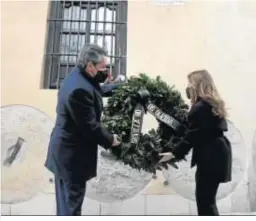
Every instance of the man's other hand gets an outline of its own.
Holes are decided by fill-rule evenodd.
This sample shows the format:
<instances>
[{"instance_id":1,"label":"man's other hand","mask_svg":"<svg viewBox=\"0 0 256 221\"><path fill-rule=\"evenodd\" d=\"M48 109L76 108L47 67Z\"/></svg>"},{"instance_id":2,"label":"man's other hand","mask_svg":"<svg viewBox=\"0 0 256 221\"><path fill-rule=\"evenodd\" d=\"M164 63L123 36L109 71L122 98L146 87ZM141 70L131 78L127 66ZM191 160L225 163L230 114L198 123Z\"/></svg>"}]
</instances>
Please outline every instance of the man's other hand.
<instances>
[{"instance_id":1,"label":"man's other hand","mask_svg":"<svg viewBox=\"0 0 256 221\"><path fill-rule=\"evenodd\" d=\"M114 137L112 146L116 147L117 145L118 147L121 143L121 138L117 135L115 134L113 135Z\"/></svg>"}]
</instances>

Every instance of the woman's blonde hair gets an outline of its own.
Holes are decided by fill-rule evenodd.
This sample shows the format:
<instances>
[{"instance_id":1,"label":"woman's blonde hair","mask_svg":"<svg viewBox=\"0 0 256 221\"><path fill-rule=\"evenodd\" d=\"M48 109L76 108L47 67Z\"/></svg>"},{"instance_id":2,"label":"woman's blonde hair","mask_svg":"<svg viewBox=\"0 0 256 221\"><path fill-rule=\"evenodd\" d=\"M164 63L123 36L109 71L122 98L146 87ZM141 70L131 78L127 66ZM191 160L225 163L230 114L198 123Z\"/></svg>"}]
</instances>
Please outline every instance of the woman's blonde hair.
<instances>
[{"instance_id":1,"label":"woman's blonde hair","mask_svg":"<svg viewBox=\"0 0 256 221\"><path fill-rule=\"evenodd\" d=\"M212 106L213 108L212 110L214 114L220 117L226 118L227 116L227 112L225 108L225 104L218 92L214 82L211 76L207 70L198 70L193 72L188 75L188 79L190 84L191 90L191 101L193 105L197 100L199 96L201 98L204 100Z\"/></svg>"}]
</instances>

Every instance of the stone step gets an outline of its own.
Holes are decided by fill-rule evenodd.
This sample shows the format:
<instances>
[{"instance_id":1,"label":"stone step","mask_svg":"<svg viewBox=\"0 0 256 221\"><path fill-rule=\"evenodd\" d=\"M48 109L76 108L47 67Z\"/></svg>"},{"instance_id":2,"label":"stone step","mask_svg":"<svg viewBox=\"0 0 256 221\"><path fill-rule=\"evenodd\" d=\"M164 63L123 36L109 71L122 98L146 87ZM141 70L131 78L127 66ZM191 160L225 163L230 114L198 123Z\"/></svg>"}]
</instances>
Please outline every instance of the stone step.
<instances>
[{"instance_id":1,"label":"stone step","mask_svg":"<svg viewBox=\"0 0 256 221\"><path fill-rule=\"evenodd\" d=\"M220 215L224 215L231 216L229 215L236 216L256 216L256 212L250 212L246 213L232 213L222 214Z\"/></svg>"}]
</instances>

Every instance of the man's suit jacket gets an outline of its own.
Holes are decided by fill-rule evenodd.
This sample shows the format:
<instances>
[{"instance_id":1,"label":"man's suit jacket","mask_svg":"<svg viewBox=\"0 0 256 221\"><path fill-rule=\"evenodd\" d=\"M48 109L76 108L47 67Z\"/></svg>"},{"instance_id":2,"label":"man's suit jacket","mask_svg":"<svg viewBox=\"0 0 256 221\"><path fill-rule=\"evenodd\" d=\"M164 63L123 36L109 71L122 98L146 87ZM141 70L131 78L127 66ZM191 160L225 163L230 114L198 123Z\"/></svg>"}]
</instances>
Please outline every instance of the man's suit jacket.
<instances>
[{"instance_id":1,"label":"man's suit jacket","mask_svg":"<svg viewBox=\"0 0 256 221\"><path fill-rule=\"evenodd\" d=\"M113 140L113 135L109 134L101 125L101 116L103 108L102 95L106 93L110 94L111 91L117 87L117 85L105 85L102 90L99 84L76 67L65 79L59 91L56 111L57 115L55 125L50 140L45 166L58 177L65 180L71 180L86 181L96 176L97 168L97 155L98 145L100 145L107 149L107 148L111 147Z\"/></svg>"},{"instance_id":2,"label":"man's suit jacket","mask_svg":"<svg viewBox=\"0 0 256 221\"><path fill-rule=\"evenodd\" d=\"M178 143L173 149L173 153L177 159L181 159L193 148L191 167L197 165L197 174L200 175L206 176L210 179L214 179L220 182L227 182L231 180L232 157L232 153L231 146L229 141L224 135L224 131L227 131L227 123L225 119L215 116L212 111L212 106L202 99L200 97L192 107L188 115L188 119L189 127L186 131L185 138Z\"/></svg>"}]
</instances>

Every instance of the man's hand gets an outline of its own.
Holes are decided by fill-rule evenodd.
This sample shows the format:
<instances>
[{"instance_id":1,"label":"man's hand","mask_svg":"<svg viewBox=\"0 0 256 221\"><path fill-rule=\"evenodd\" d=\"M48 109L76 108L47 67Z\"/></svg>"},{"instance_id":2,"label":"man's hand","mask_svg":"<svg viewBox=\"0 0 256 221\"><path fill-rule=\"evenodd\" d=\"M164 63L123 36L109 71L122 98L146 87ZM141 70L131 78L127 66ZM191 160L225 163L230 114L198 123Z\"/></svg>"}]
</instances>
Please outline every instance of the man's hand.
<instances>
[{"instance_id":1,"label":"man's hand","mask_svg":"<svg viewBox=\"0 0 256 221\"><path fill-rule=\"evenodd\" d=\"M112 145L112 146L116 147L114 146L119 146L121 143L121 139L118 135L114 134L113 137L114 135L114 139Z\"/></svg>"},{"instance_id":2,"label":"man's hand","mask_svg":"<svg viewBox=\"0 0 256 221\"><path fill-rule=\"evenodd\" d=\"M126 81L126 77L123 75L118 75L113 81L112 79L112 83L122 83Z\"/></svg>"},{"instance_id":3,"label":"man's hand","mask_svg":"<svg viewBox=\"0 0 256 221\"><path fill-rule=\"evenodd\" d=\"M164 162L170 161L172 158L176 158L175 157L171 152L167 152L165 153L160 153L159 156L163 156L163 157L159 162L159 163Z\"/></svg>"}]
</instances>

